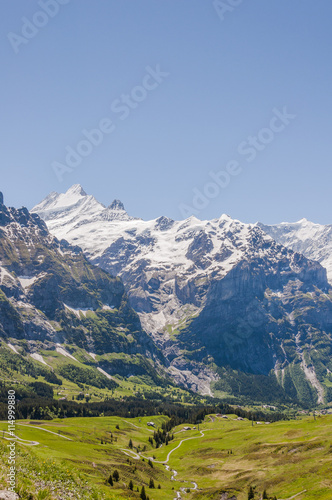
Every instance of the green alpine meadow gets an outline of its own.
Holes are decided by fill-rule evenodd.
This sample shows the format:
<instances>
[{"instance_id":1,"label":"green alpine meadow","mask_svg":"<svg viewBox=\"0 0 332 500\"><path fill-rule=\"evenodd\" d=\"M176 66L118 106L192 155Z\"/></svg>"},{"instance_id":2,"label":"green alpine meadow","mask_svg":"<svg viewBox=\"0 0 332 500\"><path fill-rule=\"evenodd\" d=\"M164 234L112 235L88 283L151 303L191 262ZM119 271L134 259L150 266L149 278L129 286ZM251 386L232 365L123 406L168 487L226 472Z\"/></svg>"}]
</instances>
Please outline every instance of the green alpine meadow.
<instances>
[{"instance_id":1,"label":"green alpine meadow","mask_svg":"<svg viewBox=\"0 0 332 500\"><path fill-rule=\"evenodd\" d=\"M70 498L119 500L141 498L143 486L149 499L176 498L178 494L188 499L230 499L247 500L252 491L251 498L286 499L331 499L331 487L332 445L331 441L332 415L308 415L275 422L253 421L228 413L225 418L210 413L202 419L198 428L187 422L172 427L169 442L157 445L156 433L168 428L169 417L161 414L154 416L135 418L107 417L102 416L89 418L55 418L51 420L19 420L17 427L18 454L17 458L18 482L17 491L21 498ZM2 485L6 485L5 476L6 439L2 439L1 447L2 459ZM0 431L6 438L6 424L1 422ZM151 420L156 426L152 429L148 424Z\"/></svg>"}]
</instances>

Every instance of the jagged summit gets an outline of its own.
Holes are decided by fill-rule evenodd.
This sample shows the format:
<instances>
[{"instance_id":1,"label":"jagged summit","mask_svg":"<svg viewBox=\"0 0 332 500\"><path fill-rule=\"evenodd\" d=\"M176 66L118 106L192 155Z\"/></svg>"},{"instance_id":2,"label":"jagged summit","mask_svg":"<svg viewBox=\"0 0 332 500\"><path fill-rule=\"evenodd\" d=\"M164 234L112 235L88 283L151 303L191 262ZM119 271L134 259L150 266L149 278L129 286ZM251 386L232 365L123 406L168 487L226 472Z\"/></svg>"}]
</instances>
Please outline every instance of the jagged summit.
<instances>
[{"instance_id":1,"label":"jagged summit","mask_svg":"<svg viewBox=\"0 0 332 500\"><path fill-rule=\"evenodd\" d=\"M120 210L125 211L125 209L124 205L120 200L116 199L113 200L113 201L108 207L109 210Z\"/></svg>"},{"instance_id":2,"label":"jagged summit","mask_svg":"<svg viewBox=\"0 0 332 500\"><path fill-rule=\"evenodd\" d=\"M61 234L60 238L68 239L68 234L74 229L81 228L88 230L94 224L107 221L111 222L116 221L125 221L135 220L135 218L128 215L123 204L120 200L116 199L107 207L98 201L93 196L86 193L80 184L75 184L64 193L53 192L31 210L36 213L47 223L50 230L59 235Z\"/></svg>"},{"instance_id":3,"label":"jagged summit","mask_svg":"<svg viewBox=\"0 0 332 500\"><path fill-rule=\"evenodd\" d=\"M87 194L84 190L82 186L79 184L75 184L69 188L66 193L66 195L73 194L83 196L87 196Z\"/></svg>"},{"instance_id":4,"label":"jagged summit","mask_svg":"<svg viewBox=\"0 0 332 500\"><path fill-rule=\"evenodd\" d=\"M3 205L4 203L4 199L3 194L4 193L0 192L0 205Z\"/></svg>"},{"instance_id":5,"label":"jagged summit","mask_svg":"<svg viewBox=\"0 0 332 500\"><path fill-rule=\"evenodd\" d=\"M137 220L136 218L129 216L125 209L124 205L119 199L114 199L112 203L93 220L95 222L99 220L107 221L112 222L119 221L126 222L130 221Z\"/></svg>"}]
</instances>

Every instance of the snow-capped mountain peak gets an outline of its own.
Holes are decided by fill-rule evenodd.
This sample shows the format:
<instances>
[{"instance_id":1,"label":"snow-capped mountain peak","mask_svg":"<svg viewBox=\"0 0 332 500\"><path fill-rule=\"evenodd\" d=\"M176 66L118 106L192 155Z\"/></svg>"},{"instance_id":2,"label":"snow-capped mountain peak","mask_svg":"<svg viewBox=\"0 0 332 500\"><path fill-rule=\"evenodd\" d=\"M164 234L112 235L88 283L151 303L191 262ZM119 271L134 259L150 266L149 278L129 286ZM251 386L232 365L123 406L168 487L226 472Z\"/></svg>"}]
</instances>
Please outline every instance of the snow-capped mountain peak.
<instances>
[{"instance_id":1,"label":"snow-capped mountain peak","mask_svg":"<svg viewBox=\"0 0 332 500\"><path fill-rule=\"evenodd\" d=\"M320 262L327 270L328 279L332 284L332 225L323 225L309 221L305 217L297 222L291 223L284 222L276 225L266 225L261 223L257 223L258 227L271 236L274 240L292 250L301 253L310 259Z\"/></svg>"},{"instance_id":2,"label":"snow-capped mountain peak","mask_svg":"<svg viewBox=\"0 0 332 500\"><path fill-rule=\"evenodd\" d=\"M259 228L233 219L228 215L224 214L213 220L202 221L193 216L185 220L176 221L163 216L150 221L136 219L128 215L121 201L115 200L106 208L88 195L75 194L79 191L76 187L71 190L70 196L79 196L80 199L71 205L63 206L64 199L68 196L68 192L56 200L58 212L54 212L54 202L52 198L52 209L45 210L43 202L34 209L45 221L53 234L81 247L92 262L123 278L133 305L139 313L143 324L147 331L160 332L169 324L175 324L180 320L196 313L203 306L210 280L223 279L242 259L263 256L277 258L273 240Z\"/></svg>"},{"instance_id":3,"label":"snow-capped mountain peak","mask_svg":"<svg viewBox=\"0 0 332 500\"><path fill-rule=\"evenodd\" d=\"M83 187L79 184L75 184L69 188L66 193L68 195L74 195L83 196L87 196L87 194L84 190Z\"/></svg>"},{"instance_id":4,"label":"snow-capped mountain peak","mask_svg":"<svg viewBox=\"0 0 332 500\"><path fill-rule=\"evenodd\" d=\"M128 215L121 200L114 200L107 208L101 203L96 200L92 195L88 195L84 190L81 185L75 184L64 193L53 192L31 210L32 213L37 213L47 224L50 231L60 239L70 239L69 235L74 229L86 227L91 224L95 223L99 224L104 221L125 221L136 220L135 218Z\"/></svg>"},{"instance_id":5,"label":"snow-capped mountain peak","mask_svg":"<svg viewBox=\"0 0 332 500\"><path fill-rule=\"evenodd\" d=\"M70 207L75 205L80 202L88 196L83 189L81 185L75 184L64 193L53 192L48 196L39 204L35 206L33 210L39 211L44 210L55 210L62 209L66 207Z\"/></svg>"},{"instance_id":6,"label":"snow-capped mountain peak","mask_svg":"<svg viewBox=\"0 0 332 500\"><path fill-rule=\"evenodd\" d=\"M96 216L105 210L105 206L96 200L92 195L87 195L80 184L75 184L64 193L53 192L40 203L33 208L31 212L39 214L41 218L45 220L49 226L50 230L56 234L59 239L66 238L67 232L77 225L81 225L85 220Z\"/></svg>"}]
</instances>

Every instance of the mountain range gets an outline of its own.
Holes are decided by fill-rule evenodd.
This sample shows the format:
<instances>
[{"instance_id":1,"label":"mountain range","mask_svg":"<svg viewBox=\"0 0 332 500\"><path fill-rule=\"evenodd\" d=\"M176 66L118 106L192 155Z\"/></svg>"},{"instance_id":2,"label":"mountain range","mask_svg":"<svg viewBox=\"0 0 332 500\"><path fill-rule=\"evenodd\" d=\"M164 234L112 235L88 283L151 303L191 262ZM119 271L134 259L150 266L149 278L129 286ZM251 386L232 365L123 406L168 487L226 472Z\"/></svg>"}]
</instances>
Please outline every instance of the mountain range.
<instances>
[{"instance_id":1,"label":"mountain range","mask_svg":"<svg viewBox=\"0 0 332 500\"><path fill-rule=\"evenodd\" d=\"M143 330L163 356L174 380L194 390L211 394L247 395L252 391L259 393L269 386L271 392L302 401L322 403L331 399L330 383L332 368L331 358L332 310L331 274L332 264L332 227L310 223L304 219L296 223L271 226L260 224L245 224L226 215L210 221L202 221L194 217L179 222L163 216L148 222L128 215L121 201L115 200L107 207L85 192L80 185L74 185L65 194L53 193L31 210L44 220L51 234L81 248L89 262L122 280L132 308L139 316Z\"/></svg>"},{"instance_id":2,"label":"mountain range","mask_svg":"<svg viewBox=\"0 0 332 500\"><path fill-rule=\"evenodd\" d=\"M135 377L145 377L149 384L167 386L170 380L163 355L152 340L142 328L137 314L130 305L122 281L89 262L79 247L70 245L66 240L60 241L49 233L46 225L37 214L31 213L25 208L18 209L5 207L2 193L0 201L0 375L3 380L15 378L19 382L27 382L21 374L25 373L30 381L39 374L47 381L52 381L56 384L60 383L59 375L64 377L65 385L77 384L77 390L84 385L106 389L113 389L118 386L122 376L131 377L134 385ZM113 375L121 378L116 381Z\"/></svg>"},{"instance_id":3,"label":"mountain range","mask_svg":"<svg viewBox=\"0 0 332 500\"><path fill-rule=\"evenodd\" d=\"M45 380L60 379L81 386L84 380L92 386L111 390L120 385L130 391L143 381L146 387L172 387L176 384L200 393L222 397L237 397L260 401L299 401L308 405L331 401L332 291L328 280L330 267L331 227L315 225L303 219L297 223L268 226L261 224L244 224L226 215L210 221L201 221L193 217L183 221L175 221L163 216L149 222L129 216L118 199L105 207L76 184L64 194L52 193L31 211L6 207L0 194L0 306L1 374L18 361L27 372L41 373ZM35 370L30 363L43 367Z\"/></svg>"}]
</instances>

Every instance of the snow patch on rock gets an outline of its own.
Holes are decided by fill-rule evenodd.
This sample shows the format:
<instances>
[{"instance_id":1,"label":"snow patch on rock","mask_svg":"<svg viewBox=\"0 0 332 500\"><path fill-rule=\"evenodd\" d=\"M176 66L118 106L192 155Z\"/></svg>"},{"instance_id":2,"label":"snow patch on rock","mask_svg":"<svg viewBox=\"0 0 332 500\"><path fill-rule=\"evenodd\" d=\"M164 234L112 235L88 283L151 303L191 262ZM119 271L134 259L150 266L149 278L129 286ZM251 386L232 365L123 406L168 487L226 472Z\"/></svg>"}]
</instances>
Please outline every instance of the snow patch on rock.
<instances>
[{"instance_id":1,"label":"snow patch on rock","mask_svg":"<svg viewBox=\"0 0 332 500\"><path fill-rule=\"evenodd\" d=\"M75 361L77 361L77 359L60 346L62 345L60 344L56 344L56 351L66 357L71 359Z\"/></svg>"},{"instance_id":2,"label":"snow patch on rock","mask_svg":"<svg viewBox=\"0 0 332 500\"><path fill-rule=\"evenodd\" d=\"M18 279L20 281L21 285L24 290L33 284L38 278L39 277L33 276L32 277L26 276L19 276Z\"/></svg>"},{"instance_id":3,"label":"snow patch on rock","mask_svg":"<svg viewBox=\"0 0 332 500\"><path fill-rule=\"evenodd\" d=\"M19 353L16 348L15 346L10 343L7 344L8 346L14 353L19 354Z\"/></svg>"},{"instance_id":4,"label":"snow patch on rock","mask_svg":"<svg viewBox=\"0 0 332 500\"><path fill-rule=\"evenodd\" d=\"M34 353L30 354L31 357L32 358L37 361L38 361L47 366L49 367L51 366L47 364L43 358L42 355L41 355L37 353Z\"/></svg>"},{"instance_id":5,"label":"snow patch on rock","mask_svg":"<svg viewBox=\"0 0 332 500\"><path fill-rule=\"evenodd\" d=\"M114 378L105 371L99 367L97 367L97 370L105 376L110 380L114 380Z\"/></svg>"}]
</instances>

